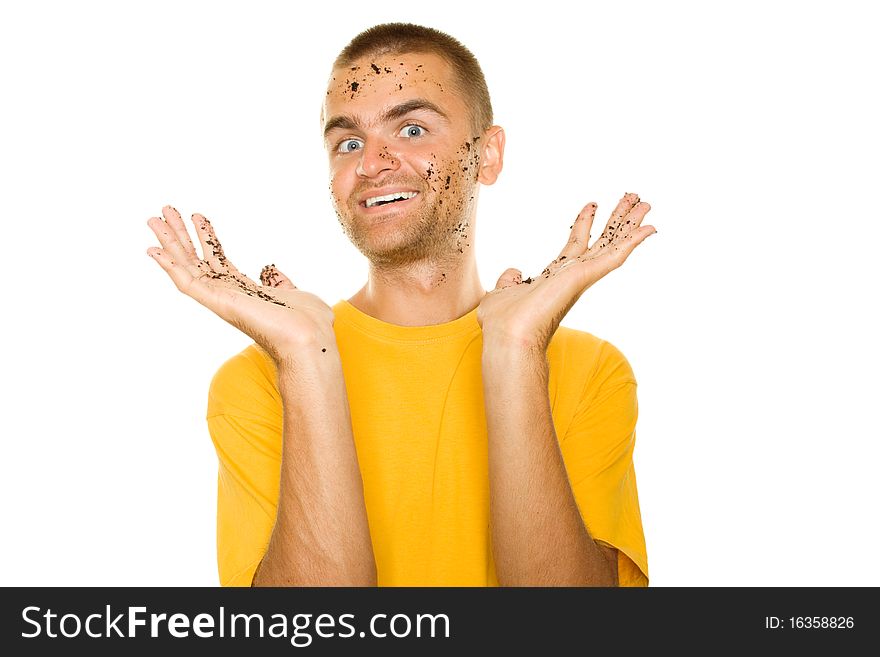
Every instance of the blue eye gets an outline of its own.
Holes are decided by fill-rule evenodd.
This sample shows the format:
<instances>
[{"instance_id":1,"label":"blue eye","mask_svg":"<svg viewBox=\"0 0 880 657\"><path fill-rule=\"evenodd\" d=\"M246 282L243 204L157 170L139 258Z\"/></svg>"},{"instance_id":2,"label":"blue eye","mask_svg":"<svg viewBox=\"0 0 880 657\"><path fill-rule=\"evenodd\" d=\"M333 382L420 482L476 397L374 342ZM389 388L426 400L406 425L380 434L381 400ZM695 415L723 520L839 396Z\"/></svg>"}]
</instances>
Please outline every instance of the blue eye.
<instances>
[{"instance_id":1,"label":"blue eye","mask_svg":"<svg viewBox=\"0 0 880 657\"><path fill-rule=\"evenodd\" d=\"M403 135L404 136L412 138L424 136L425 130L420 125L411 124L404 127L402 131Z\"/></svg>"},{"instance_id":2,"label":"blue eye","mask_svg":"<svg viewBox=\"0 0 880 657\"><path fill-rule=\"evenodd\" d=\"M341 141L336 150L341 153L346 153L353 152L361 148L362 144L360 140L352 139L348 139Z\"/></svg>"}]
</instances>

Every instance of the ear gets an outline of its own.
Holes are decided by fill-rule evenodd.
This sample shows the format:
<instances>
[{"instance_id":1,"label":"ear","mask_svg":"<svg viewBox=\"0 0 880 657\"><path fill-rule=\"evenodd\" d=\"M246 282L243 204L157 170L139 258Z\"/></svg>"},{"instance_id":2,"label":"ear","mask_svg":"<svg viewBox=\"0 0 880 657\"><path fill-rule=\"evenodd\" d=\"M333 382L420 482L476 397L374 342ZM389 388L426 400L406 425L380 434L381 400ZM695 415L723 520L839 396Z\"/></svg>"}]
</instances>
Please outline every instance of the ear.
<instances>
[{"instance_id":1,"label":"ear","mask_svg":"<svg viewBox=\"0 0 880 657\"><path fill-rule=\"evenodd\" d=\"M503 160L505 141L505 134L503 128L492 125L484 134L483 142L481 150L481 157L479 165L480 169L479 175L477 179L480 183L487 185L494 184L503 168Z\"/></svg>"}]
</instances>

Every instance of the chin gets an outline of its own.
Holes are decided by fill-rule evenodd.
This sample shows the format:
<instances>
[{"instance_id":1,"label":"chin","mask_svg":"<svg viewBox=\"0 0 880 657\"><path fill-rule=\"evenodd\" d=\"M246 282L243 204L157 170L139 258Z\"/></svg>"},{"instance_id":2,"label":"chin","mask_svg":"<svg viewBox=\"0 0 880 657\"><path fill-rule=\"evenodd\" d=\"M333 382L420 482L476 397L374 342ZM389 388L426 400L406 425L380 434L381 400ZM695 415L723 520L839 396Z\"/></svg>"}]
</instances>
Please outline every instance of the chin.
<instances>
[{"instance_id":1,"label":"chin","mask_svg":"<svg viewBox=\"0 0 880 657\"><path fill-rule=\"evenodd\" d=\"M452 234L447 226L449 219L436 213L396 213L385 216L378 216L372 221L349 214L343 223L343 228L350 241L373 265L384 266L401 266L431 259L442 258L457 250L449 240Z\"/></svg>"}]
</instances>

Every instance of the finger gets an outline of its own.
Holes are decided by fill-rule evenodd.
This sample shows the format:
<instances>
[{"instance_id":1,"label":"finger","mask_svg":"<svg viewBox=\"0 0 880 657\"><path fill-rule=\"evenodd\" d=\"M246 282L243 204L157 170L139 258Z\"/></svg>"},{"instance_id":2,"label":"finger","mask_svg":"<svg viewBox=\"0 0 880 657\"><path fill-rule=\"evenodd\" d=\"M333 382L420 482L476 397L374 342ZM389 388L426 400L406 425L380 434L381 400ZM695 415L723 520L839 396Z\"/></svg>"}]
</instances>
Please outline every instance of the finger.
<instances>
[{"instance_id":1,"label":"finger","mask_svg":"<svg viewBox=\"0 0 880 657\"><path fill-rule=\"evenodd\" d=\"M244 283L243 287L248 287L255 291L258 287L257 283L238 270L232 262L226 257L222 246L217 237L212 224L208 219L199 213L194 213L190 218L196 229L202 248L205 260L214 271L223 274L228 274L240 283Z\"/></svg>"},{"instance_id":2,"label":"finger","mask_svg":"<svg viewBox=\"0 0 880 657\"><path fill-rule=\"evenodd\" d=\"M594 249L601 249L608 245L613 239L615 234L619 231L624 218L639 201L638 195L634 193L627 193L621 199L613 212L602 233L590 250Z\"/></svg>"},{"instance_id":3,"label":"finger","mask_svg":"<svg viewBox=\"0 0 880 657\"><path fill-rule=\"evenodd\" d=\"M230 273L230 264L217 237L211 222L205 217L198 213L191 214L191 221L194 226L201 245L204 259L210 264L211 268L220 273Z\"/></svg>"},{"instance_id":4,"label":"finger","mask_svg":"<svg viewBox=\"0 0 880 657\"><path fill-rule=\"evenodd\" d=\"M238 290L254 296L257 292L259 287L248 278L239 274L233 267L224 267L219 270L211 266L210 261L195 260L187 254L177 235L167 223L158 217L153 217L148 222L158 238L167 258L157 257L157 261L165 268L180 291L210 307L211 290L216 294L221 288L230 292ZM196 283L203 281L211 281L209 286ZM212 241L208 235L207 240Z\"/></svg>"},{"instance_id":5,"label":"finger","mask_svg":"<svg viewBox=\"0 0 880 657\"><path fill-rule=\"evenodd\" d=\"M199 260L198 256L189 234L179 213L174 207L167 205L162 208L162 214L166 222L173 230L187 255L194 261Z\"/></svg>"},{"instance_id":6,"label":"finger","mask_svg":"<svg viewBox=\"0 0 880 657\"><path fill-rule=\"evenodd\" d=\"M517 285L523 282L521 270L513 268L509 268L502 273L496 284L495 290L498 290Z\"/></svg>"},{"instance_id":7,"label":"finger","mask_svg":"<svg viewBox=\"0 0 880 657\"><path fill-rule=\"evenodd\" d=\"M171 227L162 218L156 217L151 217L148 221L148 226L152 229L168 259L178 266L187 271L191 277L195 277L199 275L200 269L198 261L194 261L186 252L177 235Z\"/></svg>"},{"instance_id":8,"label":"finger","mask_svg":"<svg viewBox=\"0 0 880 657\"><path fill-rule=\"evenodd\" d=\"M651 225L644 225L636 228L629 233L597 252L589 252L578 258L575 262L585 262L591 260L598 262L604 262L604 274L622 265L636 247L649 237L657 232L655 227Z\"/></svg>"},{"instance_id":9,"label":"finger","mask_svg":"<svg viewBox=\"0 0 880 657\"><path fill-rule=\"evenodd\" d=\"M650 204L646 202L638 202L623 219L618 232L612 237L612 241L624 238L630 233L639 228L644 218L651 208Z\"/></svg>"},{"instance_id":10,"label":"finger","mask_svg":"<svg viewBox=\"0 0 880 657\"><path fill-rule=\"evenodd\" d=\"M289 308L284 302L258 288L249 286L243 281L230 275L210 271L207 275L194 277L165 251L152 246L147 252L169 275L179 290L213 311L234 325L241 328L229 314L229 308L233 307L241 298L243 294Z\"/></svg>"},{"instance_id":11,"label":"finger","mask_svg":"<svg viewBox=\"0 0 880 657\"><path fill-rule=\"evenodd\" d=\"M192 283L194 278L187 268L176 261L173 258L166 250L155 247L151 247L147 250L147 254L155 260L169 276L180 291L192 296Z\"/></svg>"},{"instance_id":12,"label":"finger","mask_svg":"<svg viewBox=\"0 0 880 657\"><path fill-rule=\"evenodd\" d=\"M284 273L279 270L274 264L264 266L260 274L260 280L262 285L282 289L298 289Z\"/></svg>"},{"instance_id":13,"label":"finger","mask_svg":"<svg viewBox=\"0 0 880 657\"><path fill-rule=\"evenodd\" d=\"M638 245L650 236L657 232L654 226L650 225L646 225L637 227L628 234L610 246L614 257L618 259L617 266L620 266Z\"/></svg>"},{"instance_id":14,"label":"finger","mask_svg":"<svg viewBox=\"0 0 880 657\"><path fill-rule=\"evenodd\" d=\"M625 242L629 235L638 229L647 212L651 209L649 204L644 202L638 202L629 212L626 216L619 221L615 230L601 245L598 243L587 252L591 254L601 253L603 250L610 249Z\"/></svg>"},{"instance_id":15,"label":"finger","mask_svg":"<svg viewBox=\"0 0 880 657\"><path fill-rule=\"evenodd\" d=\"M572 226L568 242L562 250L559 255L545 272L551 271L555 268L554 266L563 262L567 259L579 256L587 250L590 232L597 208L597 204L593 202L589 203L581 210Z\"/></svg>"}]
</instances>

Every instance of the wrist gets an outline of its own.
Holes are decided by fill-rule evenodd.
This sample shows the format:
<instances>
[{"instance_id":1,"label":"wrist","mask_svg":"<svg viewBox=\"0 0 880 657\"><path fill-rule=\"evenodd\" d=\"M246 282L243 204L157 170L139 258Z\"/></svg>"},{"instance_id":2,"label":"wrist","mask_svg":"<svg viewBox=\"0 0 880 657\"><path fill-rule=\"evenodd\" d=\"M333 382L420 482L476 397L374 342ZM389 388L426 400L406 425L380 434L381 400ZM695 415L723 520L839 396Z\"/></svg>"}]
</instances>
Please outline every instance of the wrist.
<instances>
[{"instance_id":1,"label":"wrist","mask_svg":"<svg viewBox=\"0 0 880 657\"><path fill-rule=\"evenodd\" d=\"M529 340L521 340L499 339L492 337L484 341L481 358L482 370L484 378L494 380L499 378L512 380L518 380L523 376L530 377L546 378L549 368L549 364L546 353L546 349L541 345Z\"/></svg>"},{"instance_id":2,"label":"wrist","mask_svg":"<svg viewBox=\"0 0 880 657\"><path fill-rule=\"evenodd\" d=\"M326 428L327 423L340 412L348 413L343 366L337 350L323 352L319 349L316 354L314 350L298 353L293 357L285 358L277 363L277 384L284 410L285 420L289 419L302 427L311 427L317 430L316 422Z\"/></svg>"},{"instance_id":3,"label":"wrist","mask_svg":"<svg viewBox=\"0 0 880 657\"><path fill-rule=\"evenodd\" d=\"M500 329L488 329L484 326L482 334L482 356L484 360L488 358L497 359L507 359L538 358L543 359L546 352L547 343L542 337L531 334L524 334L512 331Z\"/></svg>"},{"instance_id":4,"label":"wrist","mask_svg":"<svg viewBox=\"0 0 880 657\"><path fill-rule=\"evenodd\" d=\"M274 357L279 377L286 379L312 375L320 376L326 372L334 372L341 369L341 358L334 336L331 340L323 339L316 339L308 342L302 341L298 342L294 345L285 345Z\"/></svg>"}]
</instances>

